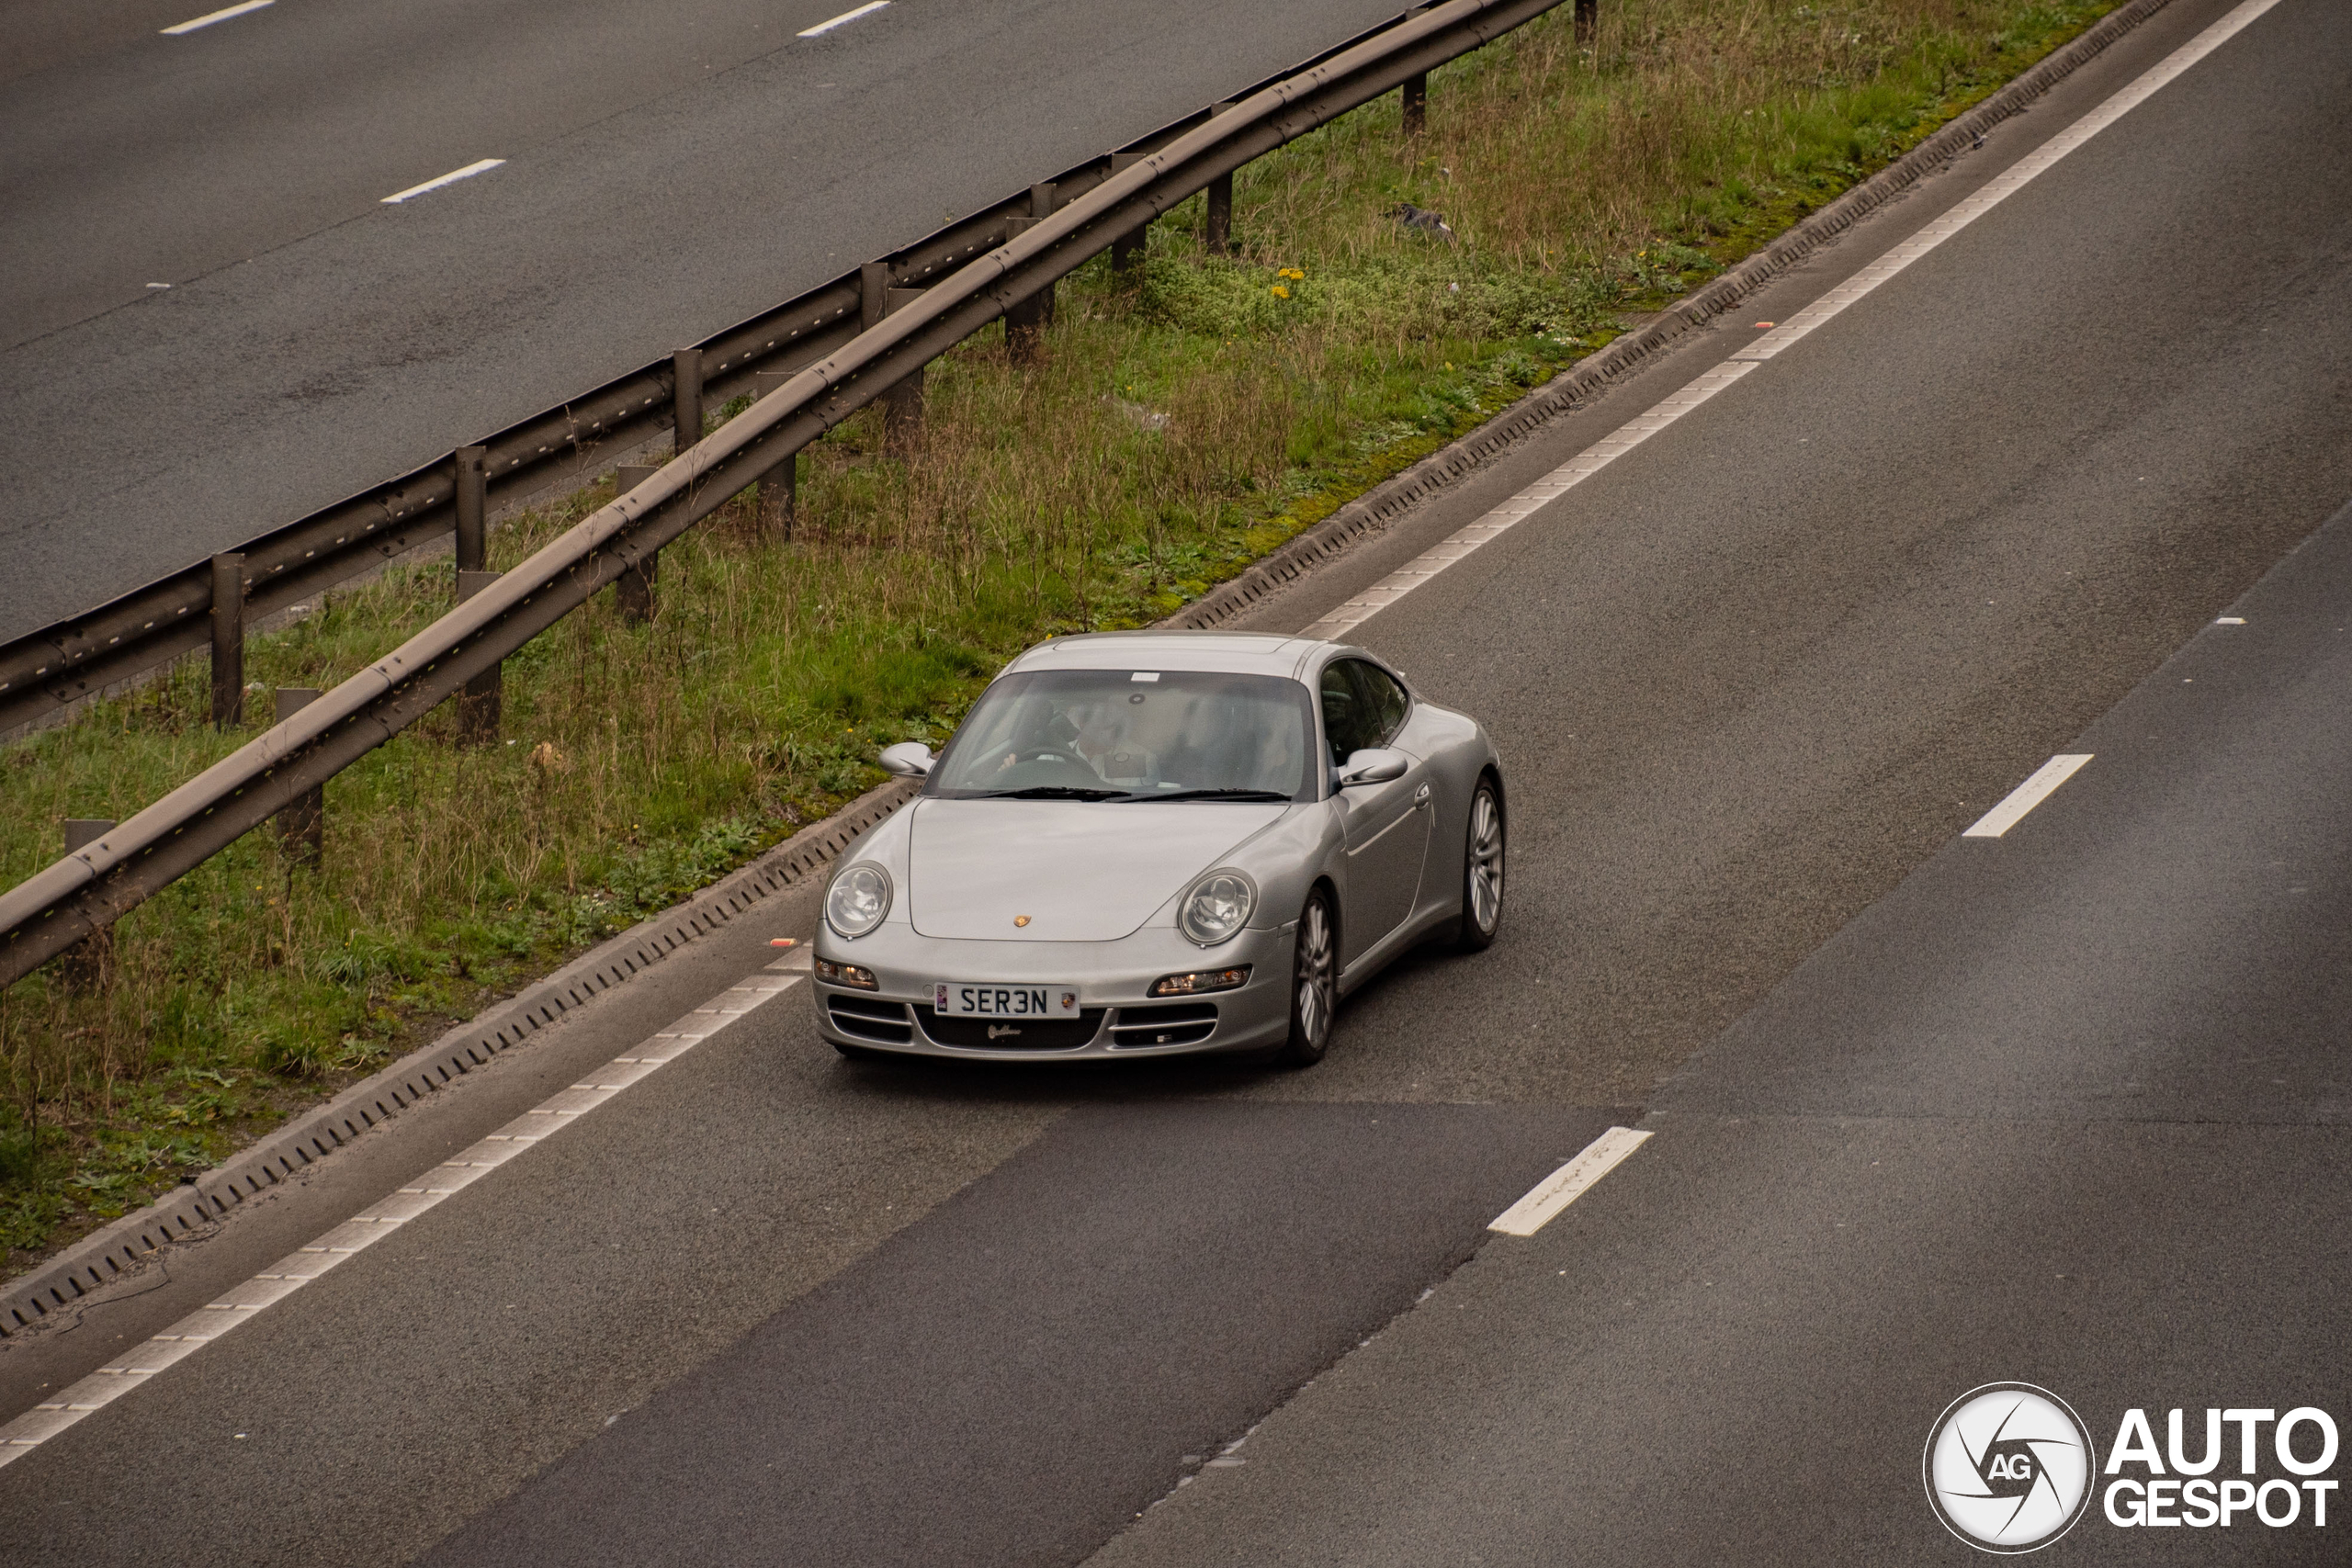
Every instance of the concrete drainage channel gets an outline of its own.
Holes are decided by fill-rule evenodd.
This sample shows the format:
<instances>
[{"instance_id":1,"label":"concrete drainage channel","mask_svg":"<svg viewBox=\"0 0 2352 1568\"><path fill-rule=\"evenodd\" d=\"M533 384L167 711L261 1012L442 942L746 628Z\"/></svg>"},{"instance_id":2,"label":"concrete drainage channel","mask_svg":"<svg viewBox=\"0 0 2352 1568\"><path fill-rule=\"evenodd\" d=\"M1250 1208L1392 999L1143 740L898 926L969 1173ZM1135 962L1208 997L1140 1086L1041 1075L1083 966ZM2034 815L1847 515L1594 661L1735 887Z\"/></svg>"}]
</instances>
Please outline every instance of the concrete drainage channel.
<instances>
[{"instance_id":1,"label":"concrete drainage channel","mask_svg":"<svg viewBox=\"0 0 2352 1568\"><path fill-rule=\"evenodd\" d=\"M513 1048L590 1001L635 977L688 943L761 908L771 897L820 874L854 840L914 795L912 782L896 779L867 793L831 818L813 825L680 905L611 939L553 974L249 1146L206 1178L88 1236L0 1292L0 1337L22 1333L142 1268L164 1245L201 1237L247 1201L297 1177L356 1137Z\"/></svg>"},{"instance_id":2,"label":"concrete drainage channel","mask_svg":"<svg viewBox=\"0 0 2352 1568\"><path fill-rule=\"evenodd\" d=\"M250 1199L296 1177L348 1143L678 951L818 874L916 792L910 780L884 784L679 906L605 942L520 994L354 1087L237 1155L208 1178L97 1232L0 1291L0 1338L24 1333L142 1268L166 1245L199 1237ZM1886 168L1659 318L1519 400L1475 431L1364 494L1159 626L1204 630L1225 624L1377 535L1645 366L1682 336L1746 299L1915 185L1981 142L1984 132L2021 110L2165 6L2169 0L2132 0Z\"/></svg>"}]
</instances>

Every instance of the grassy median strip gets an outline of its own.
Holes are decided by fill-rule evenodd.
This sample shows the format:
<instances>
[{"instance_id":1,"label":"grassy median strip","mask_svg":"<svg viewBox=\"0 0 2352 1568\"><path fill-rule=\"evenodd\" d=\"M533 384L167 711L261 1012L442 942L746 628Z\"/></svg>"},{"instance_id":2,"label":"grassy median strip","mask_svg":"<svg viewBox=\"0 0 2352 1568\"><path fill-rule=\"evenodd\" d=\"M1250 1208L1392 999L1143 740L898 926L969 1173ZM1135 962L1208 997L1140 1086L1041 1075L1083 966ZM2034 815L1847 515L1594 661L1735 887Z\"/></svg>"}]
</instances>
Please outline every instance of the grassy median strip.
<instances>
[{"instance_id":1,"label":"grassy median strip","mask_svg":"<svg viewBox=\"0 0 2352 1568\"><path fill-rule=\"evenodd\" d=\"M1242 171L1230 254L1204 253L1197 199L1154 227L1140 272L1120 276L1099 260L1069 280L1038 362L1017 365L992 330L933 366L921 447L892 455L863 415L810 449L792 537L763 533L747 500L663 552L656 618L635 627L601 602L548 631L506 664L503 736L469 747L445 709L330 783L325 859L314 869L258 831L131 914L73 971L57 964L0 994L0 1242L12 1269L217 1161L259 1131L740 863L869 784L880 744L943 738L1002 660L1046 635L1137 625L1166 614L1485 418L1883 164L2110 8L2109 5L1926 0L1790 6L1758 0L1604 0L1596 43L1578 46L1567 7L1433 76L1426 132L1406 137L1391 96ZM56 857L64 818L126 818L252 737L206 723L207 672L198 666L0 752L0 873L13 885ZM249 648L250 712L266 720L272 685L333 686L450 607L447 561L391 570ZM606 486L498 532L492 566L513 564L612 494Z\"/></svg>"}]
</instances>

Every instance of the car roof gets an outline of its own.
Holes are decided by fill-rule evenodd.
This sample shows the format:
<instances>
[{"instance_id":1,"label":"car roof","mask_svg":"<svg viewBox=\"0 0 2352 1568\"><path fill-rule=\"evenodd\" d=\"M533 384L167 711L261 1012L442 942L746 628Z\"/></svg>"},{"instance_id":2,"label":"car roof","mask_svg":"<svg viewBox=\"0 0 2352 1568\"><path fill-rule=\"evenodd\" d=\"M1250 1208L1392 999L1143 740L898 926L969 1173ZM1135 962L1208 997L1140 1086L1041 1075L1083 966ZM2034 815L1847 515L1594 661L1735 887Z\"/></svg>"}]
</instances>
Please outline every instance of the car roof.
<instances>
[{"instance_id":1,"label":"car roof","mask_svg":"<svg viewBox=\"0 0 2352 1568\"><path fill-rule=\"evenodd\" d=\"M1055 638L1025 652L1006 667L1006 673L1048 669L1155 669L1263 674L1297 678L1316 654L1329 650L1333 646L1317 639L1264 634L1144 630L1076 635Z\"/></svg>"}]
</instances>

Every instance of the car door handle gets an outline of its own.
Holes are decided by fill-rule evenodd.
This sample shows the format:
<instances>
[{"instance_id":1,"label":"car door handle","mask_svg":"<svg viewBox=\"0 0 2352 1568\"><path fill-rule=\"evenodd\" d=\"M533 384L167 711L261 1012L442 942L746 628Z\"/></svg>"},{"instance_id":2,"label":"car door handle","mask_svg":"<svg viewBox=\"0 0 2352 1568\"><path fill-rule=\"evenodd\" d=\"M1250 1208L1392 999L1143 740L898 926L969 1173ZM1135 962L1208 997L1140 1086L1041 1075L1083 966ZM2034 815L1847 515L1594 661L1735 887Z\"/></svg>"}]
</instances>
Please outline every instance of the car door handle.
<instances>
[{"instance_id":1,"label":"car door handle","mask_svg":"<svg viewBox=\"0 0 2352 1568\"><path fill-rule=\"evenodd\" d=\"M1413 804L1416 809L1427 806L1430 803L1432 788L1427 782L1419 787L1414 796Z\"/></svg>"}]
</instances>

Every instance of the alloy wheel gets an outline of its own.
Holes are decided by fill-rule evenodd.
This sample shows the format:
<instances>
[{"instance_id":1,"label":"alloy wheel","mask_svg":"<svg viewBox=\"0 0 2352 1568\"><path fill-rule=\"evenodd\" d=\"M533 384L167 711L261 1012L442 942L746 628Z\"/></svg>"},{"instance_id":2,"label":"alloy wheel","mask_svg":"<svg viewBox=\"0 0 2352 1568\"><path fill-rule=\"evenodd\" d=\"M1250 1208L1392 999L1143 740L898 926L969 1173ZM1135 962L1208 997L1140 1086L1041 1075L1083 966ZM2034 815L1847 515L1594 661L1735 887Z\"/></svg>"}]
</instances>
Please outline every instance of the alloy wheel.
<instances>
[{"instance_id":1,"label":"alloy wheel","mask_svg":"<svg viewBox=\"0 0 2352 1568\"><path fill-rule=\"evenodd\" d=\"M1328 1047L1336 1009L1336 964L1333 925L1326 898L1319 891L1309 897L1298 922L1290 1039L1282 1052L1283 1060L1304 1066L1320 1059Z\"/></svg>"},{"instance_id":2,"label":"alloy wheel","mask_svg":"<svg viewBox=\"0 0 2352 1568\"><path fill-rule=\"evenodd\" d=\"M1482 782L1473 798L1466 832L1463 917L1455 946L1464 951L1477 951L1490 944L1498 928L1505 886L1505 822L1498 796L1491 782Z\"/></svg>"}]
</instances>

